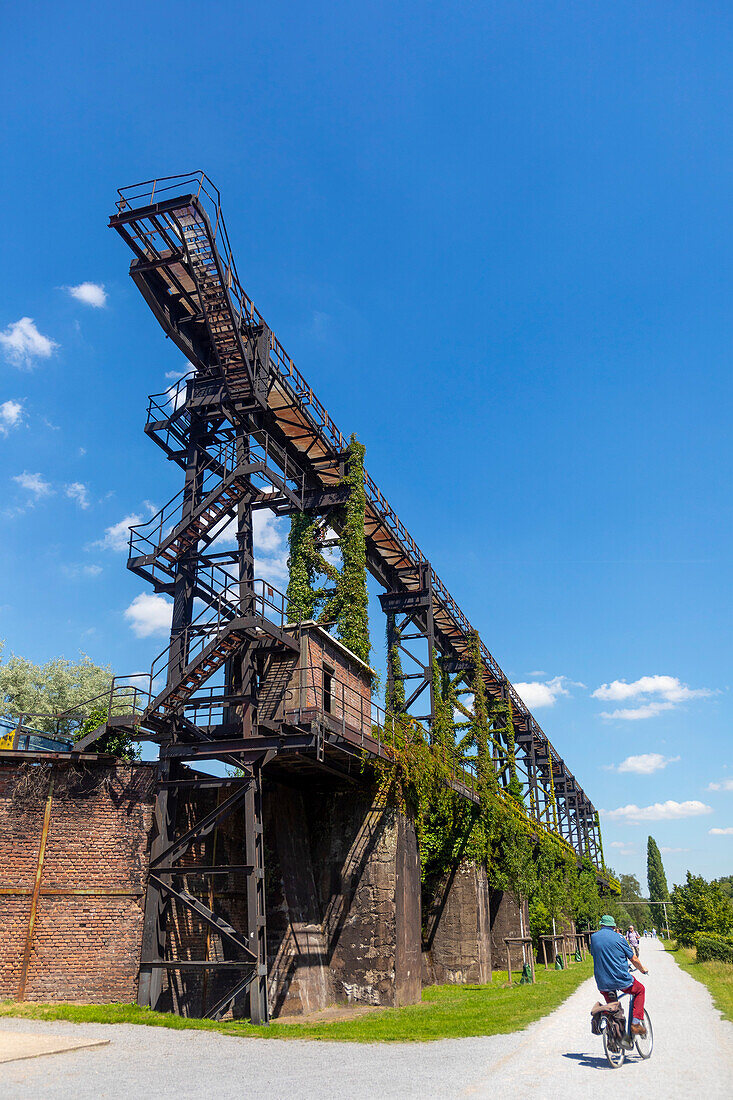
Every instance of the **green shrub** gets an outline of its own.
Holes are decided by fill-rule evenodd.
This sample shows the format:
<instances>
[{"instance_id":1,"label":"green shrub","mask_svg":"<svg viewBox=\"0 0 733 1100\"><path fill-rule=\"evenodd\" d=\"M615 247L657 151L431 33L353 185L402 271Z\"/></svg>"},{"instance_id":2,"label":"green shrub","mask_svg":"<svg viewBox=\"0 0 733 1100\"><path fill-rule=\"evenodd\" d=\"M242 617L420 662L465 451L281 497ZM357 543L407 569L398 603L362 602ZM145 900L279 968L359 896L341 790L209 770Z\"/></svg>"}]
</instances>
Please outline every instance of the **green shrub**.
<instances>
[{"instance_id":1,"label":"green shrub","mask_svg":"<svg viewBox=\"0 0 733 1100\"><path fill-rule=\"evenodd\" d=\"M672 892L672 911L670 919L670 926L672 934L681 945L690 947L694 945L696 935L702 933L725 937L733 936L733 904L723 893L717 882L708 883L702 877L692 875L688 870L686 884L675 886Z\"/></svg>"},{"instance_id":2,"label":"green shrub","mask_svg":"<svg viewBox=\"0 0 733 1100\"><path fill-rule=\"evenodd\" d=\"M698 933L694 938L696 949L697 962L706 962L715 961L733 964L733 937L727 937L704 933Z\"/></svg>"}]
</instances>

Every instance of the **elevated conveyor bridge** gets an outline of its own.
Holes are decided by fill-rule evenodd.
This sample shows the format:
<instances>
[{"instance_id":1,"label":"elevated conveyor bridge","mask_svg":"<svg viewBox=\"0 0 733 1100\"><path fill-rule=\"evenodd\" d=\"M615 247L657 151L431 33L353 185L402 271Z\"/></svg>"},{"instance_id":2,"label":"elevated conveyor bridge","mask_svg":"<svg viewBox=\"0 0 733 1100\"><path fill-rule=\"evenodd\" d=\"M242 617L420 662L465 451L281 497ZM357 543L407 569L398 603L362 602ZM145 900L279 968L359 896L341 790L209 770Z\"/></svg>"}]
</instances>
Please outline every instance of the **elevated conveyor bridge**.
<instances>
[{"instance_id":1,"label":"elevated conveyor bridge","mask_svg":"<svg viewBox=\"0 0 733 1100\"><path fill-rule=\"evenodd\" d=\"M219 1015L244 991L253 1021L267 1019L267 979L260 782L263 769L306 769L352 779L362 757L388 757L382 738L388 715L305 714L289 710L277 722L258 712L258 697L270 663L298 653L297 628L286 622L284 598L254 576L253 511L264 507L282 516L308 511L339 534L341 505L346 501L347 441L241 286L222 213L219 193L202 172L122 188L110 223L134 253L130 275L162 328L190 363L191 371L172 389L150 398L146 433L184 473L184 488L150 520L131 529L129 568L174 600L170 644L154 663L147 699L136 714L110 720L160 744L161 770L145 917L139 999L141 1004L157 1004L163 972L179 964L166 955L165 913L175 901L227 939L235 956L225 965L239 972L235 986L209 1013ZM380 597L394 641L414 663L404 675L409 713L427 726L434 720L433 658L459 678L467 671L473 626L374 481L365 473L365 538L368 569L385 591ZM488 695L512 706L517 766L528 793L527 815L603 869L598 820L594 807L484 643L479 643ZM176 883L177 861L227 813L244 804L247 880L247 930L238 933ZM243 782L216 812L176 837L176 792L192 780L181 778L180 762L219 759L237 765ZM475 802L477 786L470 762L460 761L451 772L450 786ZM510 777L506 752L493 755L501 791ZM225 530L236 536L236 550L218 549ZM99 730L77 745L81 752L93 743Z\"/></svg>"}]
</instances>

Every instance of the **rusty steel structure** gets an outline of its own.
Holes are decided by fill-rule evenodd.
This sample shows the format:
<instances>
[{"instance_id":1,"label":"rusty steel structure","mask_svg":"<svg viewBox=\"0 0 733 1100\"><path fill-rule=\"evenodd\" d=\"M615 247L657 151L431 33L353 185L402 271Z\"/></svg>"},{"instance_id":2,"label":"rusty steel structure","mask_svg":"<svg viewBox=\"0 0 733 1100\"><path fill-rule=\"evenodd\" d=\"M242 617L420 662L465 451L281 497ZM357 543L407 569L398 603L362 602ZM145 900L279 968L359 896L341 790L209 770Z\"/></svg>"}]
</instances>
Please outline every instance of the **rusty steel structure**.
<instances>
[{"instance_id":1,"label":"rusty steel structure","mask_svg":"<svg viewBox=\"0 0 733 1100\"><path fill-rule=\"evenodd\" d=\"M131 277L165 333L188 360L189 372L165 393L150 397L145 432L180 469L184 487L155 516L131 529L129 569L174 601L170 643L153 664L147 686L134 689L132 706L120 708L111 689L108 723L75 745L82 753L110 726L158 743L160 760L139 986L139 1004L156 1006L165 970L232 973L228 989L207 1013L219 1017L242 995L253 1023L268 1020L262 797L262 775L361 777L361 759L389 755L381 739L391 717L373 704L368 714L350 715L342 688L343 706L279 712L266 705L262 688L277 681L276 669L292 667L299 654L298 626L287 622L285 596L254 574L253 514L264 507L281 516L305 511L339 532L339 508L346 500L347 441L241 286L216 189L203 173L156 180L121 190L110 224L132 250ZM389 644L402 650L407 710L428 728L434 717L433 666L436 655L458 684L467 670L472 625L373 479L365 473L367 567L385 591L380 598L388 622ZM515 767L527 791L527 815L604 870L597 813L580 785L482 641L483 678L490 697L511 704L515 734L511 765L498 733L493 759L502 791ZM237 871L246 876L246 929L236 929L182 883L186 854L234 810L244 808L245 845ZM165 913L171 902L185 908L228 943L227 959L176 960L166 950ZM217 805L182 832L176 818L177 801L191 789L219 788ZM450 784L465 798L478 801L476 776L469 760L454 765ZM222 761L236 767L236 775L206 778L180 766L205 760ZM230 872L233 865L196 866L196 874L213 877ZM118 690L130 701L130 686ZM338 687L329 681L329 700Z\"/></svg>"}]
</instances>

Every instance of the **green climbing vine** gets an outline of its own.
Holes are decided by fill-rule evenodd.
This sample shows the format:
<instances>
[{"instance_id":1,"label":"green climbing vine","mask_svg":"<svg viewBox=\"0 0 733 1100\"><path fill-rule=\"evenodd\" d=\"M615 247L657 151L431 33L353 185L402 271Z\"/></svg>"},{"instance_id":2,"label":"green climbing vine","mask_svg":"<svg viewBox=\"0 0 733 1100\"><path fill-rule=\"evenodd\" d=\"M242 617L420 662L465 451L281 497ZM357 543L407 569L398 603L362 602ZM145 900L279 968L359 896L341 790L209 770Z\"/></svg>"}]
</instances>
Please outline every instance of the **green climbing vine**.
<instances>
[{"instance_id":1,"label":"green climbing vine","mask_svg":"<svg viewBox=\"0 0 733 1100\"><path fill-rule=\"evenodd\" d=\"M554 827L557 831L558 825L557 807L554 784L554 774L552 750L548 742L548 763L550 794L550 802Z\"/></svg>"},{"instance_id":2,"label":"green climbing vine","mask_svg":"<svg viewBox=\"0 0 733 1100\"><path fill-rule=\"evenodd\" d=\"M396 624L394 615L389 615L387 622L387 646L388 684L385 705L387 712L391 714L400 714L404 712L406 699L405 690L405 684L399 646L400 634Z\"/></svg>"},{"instance_id":3,"label":"green climbing vine","mask_svg":"<svg viewBox=\"0 0 733 1100\"><path fill-rule=\"evenodd\" d=\"M343 524L339 539L342 561L342 568L336 579L335 591L326 602L320 616L320 621L336 624L337 637L363 661L369 663L370 645L368 619L368 596L366 582L366 566L364 462L365 448L352 434L347 450L346 474L342 482L349 488L348 499L344 509Z\"/></svg>"},{"instance_id":4,"label":"green climbing vine","mask_svg":"<svg viewBox=\"0 0 733 1100\"><path fill-rule=\"evenodd\" d=\"M348 499L338 518L341 531L339 540L342 562L340 570L325 558L318 546L321 526L317 520L305 512L292 515L289 537L289 580L286 594L289 621L296 622L314 619L323 624L335 625L337 637L364 662L368 663L370 654L366 573L364 461L365 447L352 435L347 451L346 472L341 484L350 488ZM320 574L334 585L330 590L316 582Z\"/></svg>"},{"instance_id":5,"label":"green climbing vine","mask_svg":"<svg viewBox=\"0 0 733 1100\"><path fill-rule=\"evenodd\" d=\"M405 687L396 622L388 621L388 689L385 722L372 730L385 749L385 758L374 762L377 805L392 805L414 817L419 842L423 881L427 888L466 860L484 864L491 887L528 898L533 936L551 930L553 920L573 917L582 923L596 920L602 906L595 869L587 855L579 862L576 851L556 834L558 822L551 751L549 759L549 791L550 819L547 828L537 821L538 809L530 787L528 810L524 803L525 791L517 773L515 728L511 699L488 695L479 635L471 631L466 650L467 670L451 675L437 657L432 667L434 718L429 731L405 713ZM338 638L362 660L368 663L370 652L366 579L364 448L352 435L348 448L344 484L351 490L336 519L342 562L340 571L320 551L323 522L305 513L292 516L289 544L288 616L294 622L312 619L335 626ZM459 792L462 784L471 782L479 798L470 802ZM461 699L468 694L473 699L470 708Z\"/></svg>"},{"instance_id":6,"label":"green climbing vine","mask_svg":"<svg viewBox=\"0 0 733 1100\"><path fill-rule=\"evenodd\" d=\"M395 716L392 732L384 730L390 758L377 764L378 799L391 802L414 816L419 843L427 920L435 889L461 861L485 864L490 886L528 899L533 937L552 931L552 924L574 918L583 927L597 920L603 906L596 871L587 855L579 862L575 849L528 814L522 798L523 789L516 774L516 751L511 703L488 698L482 675L478 677L478 639L470 638L467 683L475 703L472 712L460 703L455 681L436 658L433 665L434 720L429 734L416 722L403 714ZM467 762L477 767L479 804L472 804L454 789ZM506 754L510 776L508 787L502 790L490 760L490 746Z\"/></svg>"}]
</instances>

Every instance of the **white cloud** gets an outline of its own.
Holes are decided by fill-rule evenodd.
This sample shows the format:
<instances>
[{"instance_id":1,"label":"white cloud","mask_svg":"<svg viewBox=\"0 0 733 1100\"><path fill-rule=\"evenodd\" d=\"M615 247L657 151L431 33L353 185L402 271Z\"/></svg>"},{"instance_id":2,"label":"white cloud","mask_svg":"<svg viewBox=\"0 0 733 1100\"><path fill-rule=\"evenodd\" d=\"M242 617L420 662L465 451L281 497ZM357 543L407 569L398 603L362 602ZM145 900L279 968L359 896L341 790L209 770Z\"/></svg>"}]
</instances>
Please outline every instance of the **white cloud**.
<instances>
[{"instance_id":1,"label":"white cloud","mask_svg":"<svg viewBox=\"0 0 733 1100\"><path fill-rule=\"evenodd\" d=\"M707 697L714 693L706 689L691 689L676 677L661 675L643 676L630 683L623 680L617 680L603 684L592 693L592 697L604 701L618 702L635 699L639 700L639 705L635 707L618 709L611 712L602 712L601 717L610 719L631 720L639 720L654 717L665 711L671 710L680 704L694 698Z\"/></svg>"},{"instance_id":2,"label":"white cloud","mask_svg":"<svg viewBox=\"0 0 733 1100\"><path fill-rule=\"evenodd\" d=\"M630 842L626 842L612 841L609 846L618 851L618 854L624 856L630 856L634 854L636 850L636 845Z\"/></svg>"},{"instance_id":3,"label":"white cloud","mask_svg":"<svg viewBox=\"0 0 733 1100\"><path fill-rule=\"evenodd\" d=\"M671 854L688 852L690 848L676 847L672 847L662 846L659 851L663 854Z\"/></svg>"},{"instance_id":4,"label":"white cloud","mask_svg":"<svg viewBox=\"0 0 733 1100\"><path fill-rule=\"evenodd\" d=\"M172 618L173 603L162 596L146 593L142 593L136 597L125 611L124 616L129 623L135 635L140 638L156 635L164 635L169 632Z\"/></svg>"},{"instance_id":5,"label":"white cloud","mask_svg":"<svg viewBox=\"0 0 733 1100\"><path fill-rule=\"evenodd\" d=\"M254 548L264 553L270 553L280 550L285 539L284 519L275 516L272 512L265 510L257 510L252 513L253 523L253 532Z\"/></svg>"},{"instance_id":6,"label":"white cloud","mask_svg":"<svg viewBox=\"0 0 733 1100\"><path fill-rule=\"evenodd\" d=\"M102 567L96 564L73 564L69 565L64 565L61 567L63 574L71 579L75 579L81 577L94 577L98 576L103 572Z\"/></svg>"},{"instance_id":7,"label":"white cloud","mask_svg":"<svg viewBox=\"0 0 733 1100\"><path fill-rule=\"evenodd\" d=\"M648 775L664 768L670 764L680 761L680 756L668 758L658 753L648 753L628 757L617 766L610 769L623 773L631 773L643 775Z\"/></svg>"},{"instance_id":8,"label":"white cloud","mask_svg":"<svg viewBox=\"0 0 733 1100\"><path fill-rule=\"evenodd\" d=\"M19 320L10 324L4 332L0 332L0 344L4 349L6 357L17 366L27 369L31 369L36 359L50 357L58 346L54 341L39 332L32 318L24 317Z\"/></svg>"},{"instance_id":9,"label":"white cloud","mask_svg":"<svg viewBox=\"0 0 733 1100\"><path fill-rule=\"evenodd\" d=\"M23 417L23 408L21 403L12 400L8 400L0 405L0 434L7 435L12 428L17 428L21 426Z\"/></svg>"},{"instance_id":10,"label":"white cloud","mask_svg":"<svg viewBox=\"0 0 733 1100\"><path fill-rule=\"evenodd\" d=\"M288 556L287 539L287 521L264 508L253 511L253 542L255 554L255 577L266 580L276 587L281 586L288 578L287 560ZM236 544L237 521L235 517L224 524L215 539L217 550L225 545Z\"/></svg>"},{"instance_id":11,"label":"white cloud","mask_svg":"<svg viewBox=\"0 0 733 1100\"><path fill-rule=\"evenodd\" d=\"M89 508L88 489L84 484L79 482L74 482L65 486L65 495L69 498L76 501L82 510Z\"/></svg>"},{"instance_id":12,"label":"white cloud","mask_svg":"<svg viewBox=\"0 0 733 1100\"><path fill-rule=\"evenodd\" d=\"M174 383L166 392L166 403L170 403L172 407L172 411L176 411L185 401L186 397L186 387L181 387L179 390Z\"/></svg>"},{"instance_id":13,"label":"white cloud","mask_svg":"<svg viewBox=\"0 0 733 1100\"><path fill-rule=\"evenodd\" d=\"M527 706L531 709L553 706L558 698L562 696L570 696L570 692L566 685L581 687L585 685L569 680L566 676L557 676L549 680L544 681L518 682L513 685Z\"/></svg>"},{"instance_id":14,"label":"white cloud","mask_svg":"<svg viewBox=\"0 0 733 1100\"><path fill-rule=\"evenodd\" d=\"M142 523L143 517L135 512L125 517L117 523L106 528L104 537L92 545L99 548L112 550L116 552L126 552L129 545L129 527Z\"/></svg>"},{"instance_id":15,"label":"white cloud","mask_svg":"<svg viewBox=\"0 0 733 1100\"><path fill-rule=\"evenodd\" d=\"M711 828L709 831L709 835L724 836L733 835L733 827L727 827L725 828Z\"/></svg>"},{"instance_id":16,"label":"white cloud","mask_svg":"<svg viewBox=\"0 0 733 1100\"><path fill-rule=\"evenodd\" d=\"M707 789L711 791L733 791L733 779L729 778L718 782L712 782L708 785Z\"/></svg>"},{"instance_id":17,"label":"white cloud","mask_svg":"<svg viewBox=\"0 0 733 1100\"><path fill-rule=\"evenodd\" d=\"M288 554L286 528L287 521L266 510L253 511L253 537L256 562L256 574L276 586L287 580L288 575L287 560Z\"/></svg>"},{"instance_id":18,"label":"white cloud","mask_svg":"<svg viewBox=\"0 0 733 1100\"><path fill-rule=\"evenodd\" d=\"M693 800L682 802L669 800L663 803L658 803L645 807L639 807L632 804L609 811L602 811L605 817L615 820L624 820L628 823L633 824L650 821L674 820L712 813L712 808L699 801Z\"/></svg>"},{"instance_id":19,"label":"white cloud","mask_svg":"<svg viewBox=\"0 0 733 1100\"><path fill-rule=\"evenodd\" d=\"M97 308L103 308L106 304L107 296L103 285L91 282L83 282L76 286L69 286L65 288L72 297L85 304Z\"/></svg>"},{"instance_id":20,"label":"white cloud","mask_svg":"<svg viewBox=\"0 0 733 1100\"><path fill-rule=\"evenodd\" d=\"M45 481L41 474L24 471L22 474L14 476L13 479L20 487L34 496L36 500L52 494L53 490L49 482Z\"/></svg>"}]
</instances>

